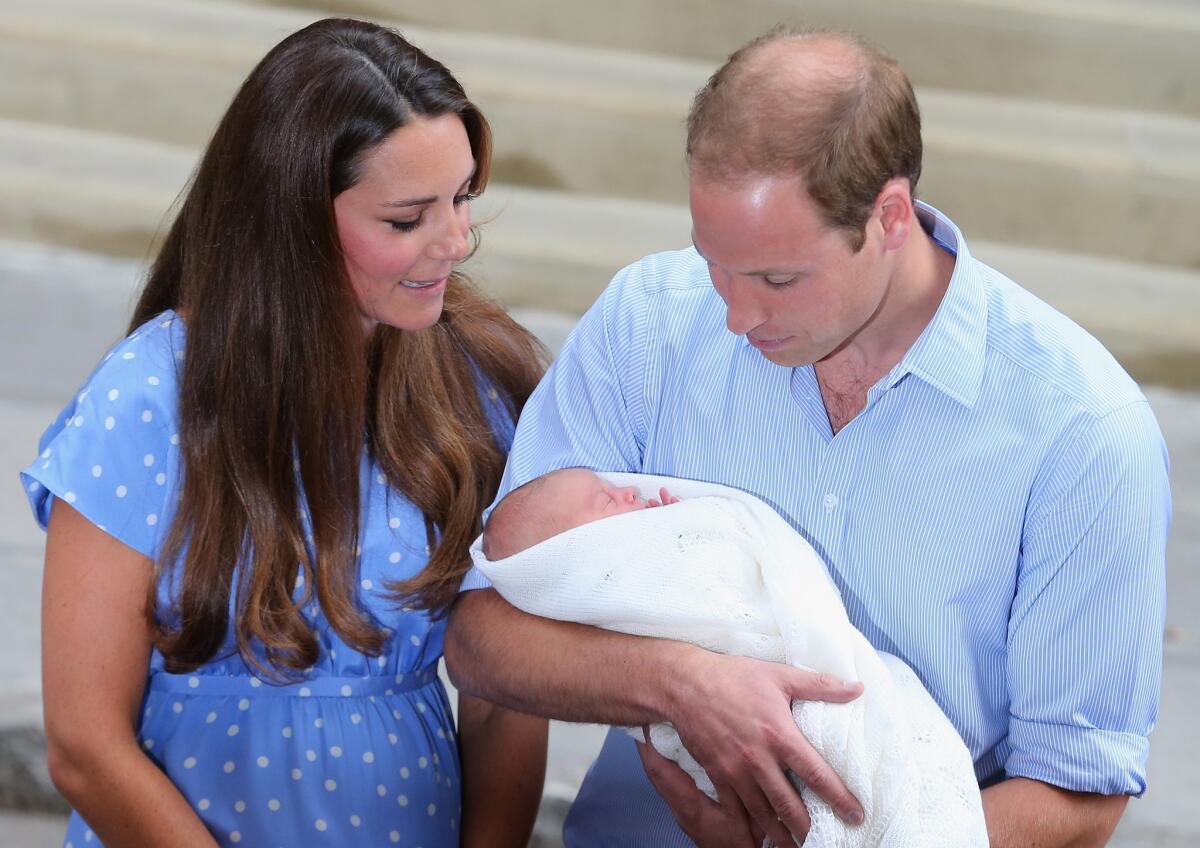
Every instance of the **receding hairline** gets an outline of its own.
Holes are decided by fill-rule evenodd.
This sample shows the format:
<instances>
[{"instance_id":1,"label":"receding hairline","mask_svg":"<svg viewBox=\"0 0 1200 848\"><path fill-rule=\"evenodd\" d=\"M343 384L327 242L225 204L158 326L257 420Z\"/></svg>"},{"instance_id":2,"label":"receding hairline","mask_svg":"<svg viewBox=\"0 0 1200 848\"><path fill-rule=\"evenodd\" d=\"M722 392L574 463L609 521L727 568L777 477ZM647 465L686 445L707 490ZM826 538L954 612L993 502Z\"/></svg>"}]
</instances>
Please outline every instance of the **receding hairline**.
<instances>
[{"instance_id":1,"label":"receding hairline","mask_svg":"<svg viewBox=\"0 0 1200 848\"><path fill-rule=\"evenodd\" d=\"M826 224L847 233L856 252L865 242L865 226L883 188L893 177L908 179L910 196L914 197L922 166L921 114L910 80L894 58L855 34L834 30L802 30L782 26L737 50L696 95L687 122L687 164L691 181L740 189L759 178L798 177Z\"/></svg>"},{"instance_id":2,"label":"receding hairline","mask_svg":"<svg viewBox=\"0 0 1200 848\"><path fill-rule=\"evenodd\" d=\"M731 81L737 81L742 74L762 74L767 71L777 76L780 69L789 73L789 80L784 84L789 86L810 75L815 81L840 81L847 85L855 84L863 74L875 48L854 34L837 30L817 29L793 30L776 30L747 45L744 55L729 67Z\"/></svg>"},{"instance_id":3,"label":"receding hairline","mask_svg":"<svg viewBox=\"0 0 1200 848\"><path fill-rule=\"evenodd\" d=\"M819 119L835 110L851 108L869 84L874 66L895 60L878 48L853 32L828 28L779 26L738 49L713 77L720 77L720 86L706 85L694 102L688 121L687 165L694 178L735 185L764 176L778 176L787 169L760 167L751 156L738 155L740 150L754 150L757 140L776 131L766 116L781 113L790 114L805 113ZM706 97L738 104L713 110L721 120L699 123Z\"/></svg>"}]
</instances>

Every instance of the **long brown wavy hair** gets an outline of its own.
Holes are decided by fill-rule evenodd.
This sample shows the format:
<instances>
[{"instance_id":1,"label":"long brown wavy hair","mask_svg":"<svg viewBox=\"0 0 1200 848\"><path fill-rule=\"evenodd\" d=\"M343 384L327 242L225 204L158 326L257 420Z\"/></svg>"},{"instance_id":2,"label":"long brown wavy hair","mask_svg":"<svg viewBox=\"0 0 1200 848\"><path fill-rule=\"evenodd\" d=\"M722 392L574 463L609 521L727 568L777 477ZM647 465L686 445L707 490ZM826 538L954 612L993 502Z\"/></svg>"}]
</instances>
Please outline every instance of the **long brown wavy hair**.
<instances>
[{"instance_id":1,"label":"long brown wavy hair","mask_svg":"<svg viewBox=\"0 0 1200 848\"><path fill-rule=\"evenodd\" d=\"M477 169L469 190L479 193L488 179L491 144L489 125L448 70L391 30L359 21L327 18L298 31L273 48L245 80L204 153L135 308L129 331L168 308L180 311L186 322L186 350L178 383L183 471L180 503L156 567L158 581L171 574L171 610L160 610L153 587L146 608L156 644L171 671L192 670L220 651L228 630L232 593L237 649L249 664L277 677L314 664L319 645L299 609L314 592L327 620L344 641L367 654L379 654L386 635L358 603L356 571L362 451L368 450L391 484L423 511L431 553L420 575L388 585L394 600L445 614L469 565L468 545L479 531L479 516L496 491L504 462L478 394L482 379L503 397L514 421L545 366L542 346L457 272L450 277L439 322L422 332L403 332L380 324L365 341L336 230L332 199L356 183L365 155L413 118L457 114L466 128ZM298 563L305 580L304 599L293 599ZM310 529L313 557L304 542Z\"/></svg>"}]
</instances>

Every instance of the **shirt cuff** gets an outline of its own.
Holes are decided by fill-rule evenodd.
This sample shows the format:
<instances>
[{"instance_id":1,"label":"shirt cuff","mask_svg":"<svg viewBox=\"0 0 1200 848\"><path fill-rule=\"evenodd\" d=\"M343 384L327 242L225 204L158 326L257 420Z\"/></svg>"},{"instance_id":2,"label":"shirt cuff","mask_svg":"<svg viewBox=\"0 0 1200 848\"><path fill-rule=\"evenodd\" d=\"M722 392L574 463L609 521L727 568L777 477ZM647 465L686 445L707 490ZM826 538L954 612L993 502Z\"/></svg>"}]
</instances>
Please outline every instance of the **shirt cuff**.
<instances>
[{"instance_id":1,"label":"shirt cuff","mask_svg":"<svg viewBox=\"0 0 1200 848\"><path fill-rule=\"evenodd\" d=\"M494 584L477 568L473 567L465 575L460 586L459 593L472 590L492 588Z\"/></svg>"},{"instance_id":2,"label":"shirt cuff","mask_svg":"<svg viewBox=\"0 0 1200 848\"><path fill-rule=\"evenodd\" d=\"M1010 720L1009 737L1012 751L1004 767L1008 777L1027 777L1072 791L1140 797L1146 791L1146 764L1149 748L1148 738L1140 734L1069 725L1027 721L1014 718Z\"/></svg>"}]
</instances>

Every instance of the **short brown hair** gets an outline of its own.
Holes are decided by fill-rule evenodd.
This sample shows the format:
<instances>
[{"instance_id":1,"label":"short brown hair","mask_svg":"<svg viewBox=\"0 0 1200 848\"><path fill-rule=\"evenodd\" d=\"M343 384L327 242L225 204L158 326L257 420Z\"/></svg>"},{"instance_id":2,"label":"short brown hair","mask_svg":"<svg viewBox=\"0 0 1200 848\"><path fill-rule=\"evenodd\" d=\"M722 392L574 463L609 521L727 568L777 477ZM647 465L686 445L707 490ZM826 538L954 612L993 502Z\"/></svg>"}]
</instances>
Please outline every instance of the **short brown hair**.
<instances>
[{"instance_id":1,"label":"short brown hair","mask_svg":"<svg viewBox=\"0 0 1200 848\"><path fill-rule=\"evenodd\" d=\"M705 179L734 182L755 176L798 175L804 180L808 193L828 224L848 232L855 251L862 247L865 225L880 190L893 177L906 177L914 193L921 169L922 148L919 111L910 81L894 59L852 33L780 26L738 49L697 94L688 117L687 159L691 174Z\"/></svg>"}]
</instances>

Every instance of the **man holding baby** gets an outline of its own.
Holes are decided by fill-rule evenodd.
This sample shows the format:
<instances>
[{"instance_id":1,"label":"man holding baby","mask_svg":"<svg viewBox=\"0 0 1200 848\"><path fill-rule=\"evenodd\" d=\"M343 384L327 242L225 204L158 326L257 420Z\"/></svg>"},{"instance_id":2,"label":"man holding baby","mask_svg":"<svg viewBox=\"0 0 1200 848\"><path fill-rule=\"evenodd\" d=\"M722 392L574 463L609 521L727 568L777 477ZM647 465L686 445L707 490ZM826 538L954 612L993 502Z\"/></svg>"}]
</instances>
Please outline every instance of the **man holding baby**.
<instances>
[{"instance_id":1,"label":"man holding baby","mask_svg":"<svg viewBox=\"0 0 1200 848\"><path fill-rule=\"evenodd\" d=\"M1130 797L1144 792L1148 734L1157 716L1164 607L1164 554L1170 511L1165 446L1144 396L1111 356L1079 327L970 254L965 237L945 215L913 198L921 168L920 120L911 86L896 62L850 35L776 30L737 51L696 97L687 125L693 248L650 256L622 270L582 320L522 414L500 495L550 470L575 466L689 478L738 488L766 501L803 535L828 565L851 621L873 645L910 665L967 744L980 787L991 845L1103 845ZM505 603L477 572L468 577L447 637L446 660L460 689L529 713L627 726L669 721L717 787L719 803L706 798L677 767L619 733L610 734L566 821L567 845L753 845L768 835L781 845L808 832L808 814L784 772L791 770L850 824L862 817L858 803L798 730L790 712L791 700L851 701L861 687L802 670L528 615Z\"/></svg>"}]
</instances>

